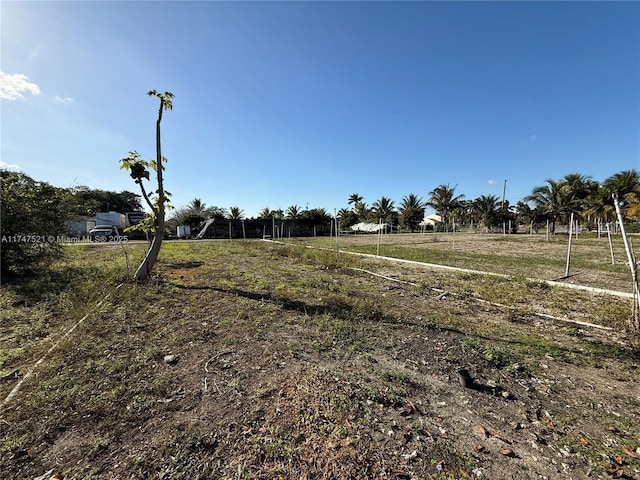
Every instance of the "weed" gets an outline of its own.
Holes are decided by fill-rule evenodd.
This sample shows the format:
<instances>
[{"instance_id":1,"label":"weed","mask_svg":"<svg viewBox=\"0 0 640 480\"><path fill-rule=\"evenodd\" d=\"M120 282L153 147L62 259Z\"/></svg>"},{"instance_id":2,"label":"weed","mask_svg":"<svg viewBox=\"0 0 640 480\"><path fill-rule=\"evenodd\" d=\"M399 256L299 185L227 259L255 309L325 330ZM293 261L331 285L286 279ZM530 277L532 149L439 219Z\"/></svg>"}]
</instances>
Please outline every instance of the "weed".
<instances>
[{"instance_id":1,"label":"weed","mask_svg":"<svg viewBox=\"0 0 640 480\"><path fill-rule=\"evenodd\" d=\"M512 363L512 356L508 352L493 347L489 347L484 350L483 354L485 359L488 363L490 367L497 369L502 369L508 366Z\"/></svg>"},{"instance_id":2,"label":"weed","mask_svg":"<svg viewBox=\"0 0 640 480\"><path fill-rule=\"evenodd\" d=\"M98 437L94 439L92 447L92 453L95 453L101 450L105 449L112 443L112 439L108 437Z\"/></svg>"}]
</instances>

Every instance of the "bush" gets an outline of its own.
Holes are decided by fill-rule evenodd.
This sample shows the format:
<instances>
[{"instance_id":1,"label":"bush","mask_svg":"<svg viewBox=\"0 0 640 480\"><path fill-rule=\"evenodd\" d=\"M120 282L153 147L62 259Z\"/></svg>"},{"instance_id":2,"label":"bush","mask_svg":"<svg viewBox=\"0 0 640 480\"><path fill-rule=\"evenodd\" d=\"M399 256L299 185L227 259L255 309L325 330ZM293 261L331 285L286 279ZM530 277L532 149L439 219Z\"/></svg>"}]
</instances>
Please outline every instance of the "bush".
<instances>
[{"instance_id":1,"label":"bush","mask_svg":"<svg viewBox=\"0 0 640 480\"><path fill-rule=\"evenodd\" d=\"M61 255L62 249L57 237L66 234L65 225L67 206L67 191L54 187L45 182L37 182L25 174L1 170L0 175L0 269L3 274L31 272L41 267L47 262Z\"/></svg>"}]
</instances>

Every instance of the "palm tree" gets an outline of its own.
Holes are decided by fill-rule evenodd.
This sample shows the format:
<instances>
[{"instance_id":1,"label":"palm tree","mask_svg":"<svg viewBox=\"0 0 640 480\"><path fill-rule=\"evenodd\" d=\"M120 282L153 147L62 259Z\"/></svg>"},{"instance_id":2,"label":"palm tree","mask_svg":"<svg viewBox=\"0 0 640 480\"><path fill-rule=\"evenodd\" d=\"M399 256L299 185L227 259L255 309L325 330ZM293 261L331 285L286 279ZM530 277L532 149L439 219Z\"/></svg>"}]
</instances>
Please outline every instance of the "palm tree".
<instances>
[{"instance_id":1,"label":"palm tree","mask_svg":"<svg viewBox=\"0 0 640 480\"><path fill-rule=\"evenodd\" d=\"M301 215L301 207L300 207L296 205L291 205L293 206L288 207L285 213L287 219L295 220L296 219Z\"/></svg>"},{"instance_id":2,"label":"palm tree","mask_svg":"<svg viewBox=\"0 0 640 480\"><path fill-rule=\"evenodd\" d=\"M547 178L546 185L535 187L532 192L525 200L530 201L546 215L551 219L551 232L555 233L555 224L558 219L565 219L569 213L577 211L579 204L579 200L574 196L570 185L563 180L555 181Z\"/></svg>"},{"instance_id":3,"label":"palm tree","mask_svg":"<svg viewBox=\"0 0 640 480\"><path fill-rule=\"evenodd\" d=\"M583 200L598 188L598 184L588 176L578 173L568 174L562 179L570 188L573 196L581 201Z\"/></svg>"},{"instance_id":4,"label":"palm tree","mask_svg":"<svg viewBox=\"0 0 640 480\"><path fill-rule=\"evenodd\" d=\"M477 214L477 219L479 217L480 225L484 226L487 231L496 224L498 215L501 211L501 203L498 197L494 195L482 195L474 200L472 204L474 210Z\"/></svg>"},{"instance_id":5,"label":"palm tree","mask_svg":"<svg viewBox=\"0 0 640 480\"><path fill-rule=\"evenodd\" d=\"M640 221L640 187L636 187L633 191L628 193L624 195L624 200L628 203L625 207L623 212L626 218L631 220Z\"/></svg>"},{"instance_id":6,"label":"palm tree","mask_svg":"<svg viewBox=\"0 0 640 480\"><path fill-rule=\"evenodd\" d=\"M616 214L610 193L602 186L600 186L591 192L584 200L582 204L582 215L588 220L592 220L596 222L603 221L609 222L615 220Z\"/></svg>"},{"instance_id":7,"label":"palm tree","mask_svg":"<svg viewBox=\"0 0 640 480\"><path fill-rule=\"evenodd\" d=\"M640 186L640 175L637 170L634 169L628 170L617 173L607 179L603 182L603 186L607 192L610 198L613 193L617 193L619 198L623 198L627 194L633 192L636 188Z\"/></svg>"},{"instance_id":8,"label":"palm tree","mask_svg":"<svg viewBox=\"0 0 640 480\"><path fill-rule=\"evenodd\" d=\"M200 215L204 215L206 210L206 203L202 202L203 201L199 198L194 198L187 206L187 208L191 214Z\"/></svg>"},{"instance_id":9,"label":"palm tree","mask_svg":"<svg viewBox=\"0 0 640 480\"><path fill-rule=\"evenodd\" d=\"M441 185L437 187L428 194L430 195L425 205L434 208L437 214L441 216L443 223L447 226L449 214L458 207L461 201L464 197L464 195L455 195L455 187L452 188L448 185Z\"/></svg>"},{"instance_id":10,"label":"palm tree","mask_svg":"<svg viewBox=\"0 0 640 480\"><path fill-rule=\"evenodd\" d=\"M350 209L342 208L337 212L337 216L340 220L340 224L342 228L346 228L358 223L358 217L356 213Z\"/></svg>"},{"instance_id":11,"label":"palm tree","mask_svg":"<svg viewBox=\"0 0 640 480\"><path fill-rule=\"evenodd\" d=\"M591 177L577 173L567 175L562 179L568 188L569 188L572 199L571 201L574 205L574 212L581 216L583 215L585 202L586 200L592 193L597 191L599 187L598 183L592 180Z\"/></svg>"},{"instance_id":12,"label":"palm tree","mask_svg":"<svg viewBox=\"0 0 640 480\"><path fill-rule=\"evenodd\" d=\"M272 216L272 211L268 208L270 207L265 207L259 212L257 218L260 219L271 219L273 215Z\"/></svg>"},{"instance_id":13,"label":"palm tree","mask_svg":"<svg viewBox=\"0 0 640 480\"><path fill-rule=\"evenodd\" d=\"M340 220L341 219L347 215L347 214L351 211L345 208L341 208L341 209L337 211L337 216Z\"/></svg>"},{"instance_id":14,"label":"palm tree","mask_svg":"<svg viewBox=\"0 0 640 480\"><path fill-rule=\"evenodd\" d=\"M384 221L388 223L396 212L394 202L388 197L383 196L378 200L373 203L372 208L373 213Z\"/></svg>"},{"instance_id":15,"label":"palm tree","mask_svg":"<svg viewBox=\"0 0 640 480\"><path fill-rule=\"evenodd\" d=\"M354 206L363 200L363 197L357 193L354 193L349 196L348 203L350 205L354 205Z\"/></svg>"},{"instance_id":16,"label":"palm tree","mask_svg":"<svg viewBox=\"0 0 640 480\"><path fill-rule=\"evenodd\" d=\"M425 203L421 200L423 199L412 193L407 196L403 197L400 209L400 222L405 226L409 228L411 232L415 231L420 223L424 218Z\"/></svg>"},{"instance_id":17,"label":"palm tree","mask_svg":"<svg viewBox=\"0 0 640 480\"><path fill-rule=\"evenodd\" d=\"M229 210L229 219L236 220L240 220L244 218L244 212L240 207L236 206L232 206Z\"/></svg>"},{"instance_id":18,"label":"palm tree","mask_svg":"<svg viewBox=\"0 0 640 480\"><path fill-rule=\"evenodd\" d=\"M602 185L604 200L608 206L611 205L613 209L612 196L615 192L620 200L624 199L627 203L622 209L623 215L628 218L637 218L635 212L637 208L637 196L640 189L640 175L637 170L633 169L619 172L606 179Z\"/></svg>"},{"instance_id":19,"label":"palm tree","mask_svg":"<svg viewBox=\"0 0 640 480\"><path fill-rule=\"evenodd\" d=\"M354 204L353 210L356 215L357 215L358 219L362 221L367 221L368 217L371 212L366 203L361 201L358 201L358 202Z\"/></svg>"}]
</instances>

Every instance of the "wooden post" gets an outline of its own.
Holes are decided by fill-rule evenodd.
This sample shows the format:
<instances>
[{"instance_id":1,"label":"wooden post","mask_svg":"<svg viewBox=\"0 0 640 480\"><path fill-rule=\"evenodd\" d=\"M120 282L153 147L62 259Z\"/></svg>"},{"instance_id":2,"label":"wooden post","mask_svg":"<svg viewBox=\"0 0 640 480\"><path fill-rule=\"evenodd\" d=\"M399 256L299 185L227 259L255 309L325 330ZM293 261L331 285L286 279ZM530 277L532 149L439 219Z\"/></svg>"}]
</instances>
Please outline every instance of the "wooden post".
<instances>
[{"instance_id":1,"label":"wooden post","mask_svg":"<svg viewBox=\"0 0 640 480\"><path fill-rule=\"evenodd\" d=\"M232 223L233 222L229 221L229 239L232 240Z\"/></svg>"},{"instance_id":2,"label":"wooden post","mask_svg":"<svg viewBox=\"0 0 640 480\"><path fill-rule=\"evenodd\" d=\"M378 231L377 251L376 255L379 256L380 249L381 231L381 218L379 218Z\"/></svg>"},{"instance_id":3,"label":"wooden post","mask_svg":"<svg viewBox=\"0 0 640 480\"><path fill-rule=\"evenodd\" d=\"M453 227L452 234L453 232L452 239L452 250L455 250L455 241L456 225L454 221L453 223Z\"/></svg>"},{"instance_id":4,"label":"wooden post","mask_svg":"<svg viewBox=\"0 0 640 480\"><path fill-rule=\"evenodd\" d=\"M572 211L570 219L569 232L569 236L568 249L566 266L565 277L569 277L569 271L571 252L571 243L572 245L573 228L574 214Z\"/></svg>"},{"instance_id":5,"label":"wooden post","mask_svg":"<svg viewBox=\"0 0 640 480\"><path fill-rule=\"evenodd\" d=\"M610 231L609 224L607 221L606 228L607 226L607 231L609 246L610 247L611 263L613 265L615 265L615 261L612 243L611 233Z\"/></svg>"},{"instance_id":6,"label":"wooden post","mask_svg":"<svg viewBox=\"0 0 640 480\"><path fill-rule=\"evenodd\" d=\"M246 240L246 235L244 219L241 220L243 236L243 240Z\"/></svg>"},{"instance_id":7,"label":"wooden post","mask_svg":"<svg viewBox=\"0 0 640 480\"><path fill-rule=\"evenodd\" d=\"M546 241L549 242L549 221L547 218L546 227Z\"/></svg>"},{"instance_id":8,"label":"wooden post","mask_svg":"<svg viewBox=\"0 0 640 480\"><path fill-rule=\"evenodd\" d=\"M339 225L337 216L336 209L334 209L335 233L336 249L336 260L340 259L339 258L339 241L338 243L339 237Z\"/></svg>"},{"instance_id":9,"label":"wooden post","mask_svg":"<svg viewBox=\"0 0 640 480\"><path fill-rule=\"evenodd\" d=\"M637 273L637 267L626 233L621 212L617 192L612 195L616 211L625 248L632 277L633 285L633 293L634 299L631 322L631 329L635 335L640 334L640 294Z\"/></svg>"}]
</instances>

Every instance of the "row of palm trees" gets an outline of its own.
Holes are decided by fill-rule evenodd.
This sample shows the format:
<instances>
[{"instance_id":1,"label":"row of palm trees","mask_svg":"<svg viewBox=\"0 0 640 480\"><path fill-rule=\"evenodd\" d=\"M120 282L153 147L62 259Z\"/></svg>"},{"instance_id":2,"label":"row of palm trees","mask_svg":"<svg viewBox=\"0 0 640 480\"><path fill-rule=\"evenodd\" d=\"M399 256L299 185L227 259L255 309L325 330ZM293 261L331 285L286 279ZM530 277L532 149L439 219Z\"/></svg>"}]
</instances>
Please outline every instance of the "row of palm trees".
<instances>
[{"instance_id":1,"label":"row of palm trees","mask_svg":"<svg viewBox=\"0 0 640 480\"><path fill-rule=\"evenodd\" d=\"M402 198L400 205L396 208L395 202L388 197L384 196L374 202L370 207L363 201L363 197L357 193L353 193L348 199L348 204L352 206L350 209L344 208L339 211L337 215L340 218L342 226L347 227L359 222L377 222L381 221L393 225L400 225L404 226L414 232L423 220L425 211L427 204L417 195L412 193Z\"/></svg>"},{"instance_id":2,"label":"row of palm trees","mask_svg":"<svg viewBox=\"0 0 640 480\"><path fill-rule=\"evenodd\" d=\"M568 223L571 214L583 222L591 223L615 221L616 213L612 195L616 194L622 206L622 211L626 221L635 222L640 221L640 174L634 169L618 172L600 183L587 176L577 173L569 174L558 180L547 179L545 184L534 188L530 194L513 206L506 200L494 195L482 195L472 200L467 200L448 184L441 185L430 191L426 202L413 193L403 198L398 209L390 198L383 196L369 207L358 193L353 194L347 199L351 209L342 209L338 215L346 225L360 221L382 221L405 226L413 231L423 218L426 207L432 207L440 217L445 228L450 228L452 223L481 226L488 230L509 223L514 230L520 224L531 225L538 229L548 221L553 232L557 222Z\"/></svg>"},{"instance_id":3,"label":"row of palm trees","mask_svg":"<svg viewBox=\"0 0 640 480\"><path fill-rule=\"evenodd\" d=\"M339 212L339 216L347 225L358 221L373 222L381 221L395 225L400 225L412 231L416 230L424 218L426 207L432 207L440 217L444 225L449 225L452 220L460 223L464 220L479 223L477 218L484 218L488 219L497 208L498 200L495 196L483 196L471 202L464 200L464 195L456 195L455 188L444 184L433 189L426 200L412 193L402 198L401 205L396 209L394 201L384 196L377 200L369 208L358 193L354 193L349 197L348 202L352 206L350 210L344 208Z\"/></svg>"},{"instance_id":4,"label":"row of palm trees","mask_svg":"<svg viewBox=\"0 0 640 480\"><path fill-rule=\"evenodd\" d=\"M640 175L637 170L625 170L611 176L601 183L596 182L590 177L578 173L570 174L559 180L546 180L546 184L535 188L525 201L533 204L534 209L527 209L528 205L519 203L520 211L535 217L543 215L552 223L552 230L557 221L566 222L572 213L582 220L588 222L607 222L616 220L616 213L613 195L620 202L621 210L626 221L636 222L640 220Z\"/></svg>"},{"instance_id":5,"label":"row of palm trees","mask_svg":"<svg viewBox=\"0 0 640 480\"><path fill-rule=\"evenodd\" d=\"M403 197L398 206L391 198L383 196L369 206L357 192L348 197L349 208L342 208L337 213L342 229L360 222L383 222L416 232L424 218L426 208L430 207L440 216L444 229L450 229L453 224L482 226L486 231L509 224L514 231L518 225L531 225L538 229L548 222L554 232L556 223L568 223L571 214L581 221L591 223L614 221L616 215L612 195L616 194L622 205L622 211L627 221L640 221L640 175L635 169L618 172L602 182L594 181L591 177L577 173L569 174L558 180L547 179L544 185L535 187L529 195L514 205L494 195L482 195L472 200L466 200L465 196L456 192L456 186L442 184L433 189L425 200L413 193ZM172 219L179 224L197 226L207 218L244 219L244 211L236 206L226 209L214 206L209 207L197 197L185 207L175 211ZM292 205L285 210L264 208L258 214L257 219L283 219L316 225L327 223L333 218L324 208L305 209L297 205Z\"/></svg>"},{"instance_id":6,"label":"row of palm trees","mask_svg":"<svg viewBox=\"0 0 640 480\"><path fill-rule=\"evenodd\" d=\"M231 220L244 218L244 212L239 206L233 206L228 209L215 206L209 206L199 198L195 198L188 204L184 207L174 210L168 222L170 226L185 225L195 228L202 224L208 218L222 218Z\"/></svg>"}]
</instances>

